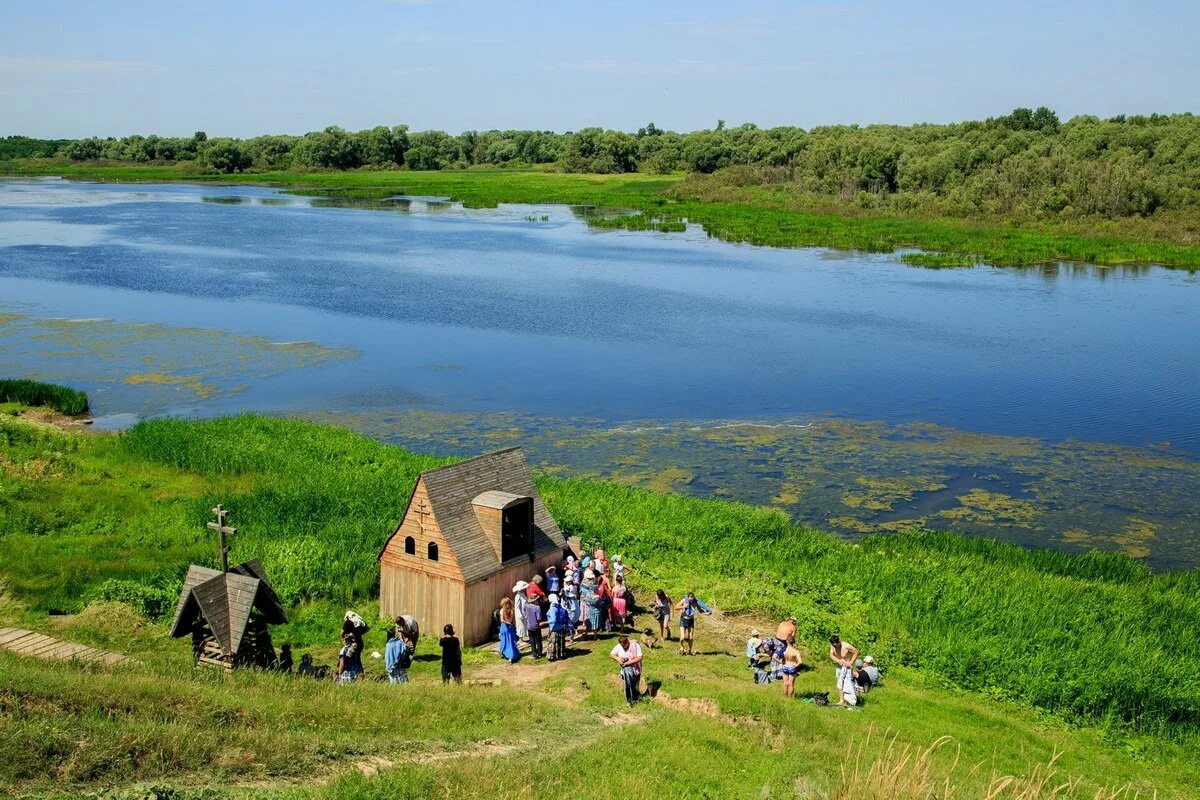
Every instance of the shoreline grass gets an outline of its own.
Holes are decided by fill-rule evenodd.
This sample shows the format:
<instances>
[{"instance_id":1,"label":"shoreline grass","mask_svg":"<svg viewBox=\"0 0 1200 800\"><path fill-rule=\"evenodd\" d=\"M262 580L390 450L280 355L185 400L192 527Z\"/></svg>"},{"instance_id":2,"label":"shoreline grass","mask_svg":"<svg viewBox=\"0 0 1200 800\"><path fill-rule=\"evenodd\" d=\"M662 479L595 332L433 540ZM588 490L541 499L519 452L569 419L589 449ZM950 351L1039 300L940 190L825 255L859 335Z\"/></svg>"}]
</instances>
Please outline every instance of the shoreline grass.
<instances>
[{"instance_id":1,"label":"shoreline grass","mask_svg":"<svg viewBox=\"0 0 1200 800\"><path fill-rule=\"evenodd\" d=\"M541 476L537 484L564 531L623 553L669 593L695 589L726 611L798 617L803 640L815 646L834 631L895 665L924 670L944 683L1047 710L1074 722L1133 729L1181 740L1200 741L1200 646L1194 621L1200 617L1200 577L1196 572L1154 573L1130 557L1094 552L1083 556L1021 548L949 534L875 535L855 543L793 524L781 512L721 501L654 493L605 483ZM141 423L121 436L77 436L0 418L0 446L11 463L10 491L0 504L0 561L11 594L36 614L79 610L87 599L135 599L176 586L188 562L212 563L212 543L204 528L210 506L224 502L240 530L235 551L260 558L286 602L366 603L375 595L377 579L376 553L397 522L417 473L446 461L403 451L339 428L289 419L242 416L203 421L161 419Z\"/></svg>"},{"instance_id":2,"label":"shoreline grass","mask_svg":"<svg viewBox=\"0 0 1200 800\"><path fill-rule=\"evenodd\" d=\"M0 403L13 403L33 407L47 407L64 415L74 417L86 414L89 409L89 402L86 393L67 387L25 379L0 379Z\"/></svg>"},{"instance_id":3,"label":"shoreline grass","mask_svg":"<svg viewBox=\"0 0 1200 800\"><path fill-rule=\"evenodd\" d=\"M815 246L880 253L912 246L945 254L947 258L1004 266L1029 266L1066 260L1104 265L1153 264L1174 268L1200 269L1200 245L1185 215L1162 215L1161 219L1126 218L1122 219L1090 218L1066 221L952 217L929 214L904 214L859 208L822 198L791 195L775 190L720 186L715 189L681 175L624 174L598 175L553 172L543 169L488 168L418 172L405 170L321 172L274 171L203 175L174 164L146 165L74 163L59 159L27 159L0 162L0 174L16 177L51 176L106 182L184 182L217 185L263 185L300 193L352 199L375 199L397 194L446 196L471 208L493 207L500 203L542 204L549 203L624 209L630 212L616 219L589 219L593 227L672 232L682 230L684 221L702 225L711 236L725 241L783 247Z\"/></svg>"}]
</instances>

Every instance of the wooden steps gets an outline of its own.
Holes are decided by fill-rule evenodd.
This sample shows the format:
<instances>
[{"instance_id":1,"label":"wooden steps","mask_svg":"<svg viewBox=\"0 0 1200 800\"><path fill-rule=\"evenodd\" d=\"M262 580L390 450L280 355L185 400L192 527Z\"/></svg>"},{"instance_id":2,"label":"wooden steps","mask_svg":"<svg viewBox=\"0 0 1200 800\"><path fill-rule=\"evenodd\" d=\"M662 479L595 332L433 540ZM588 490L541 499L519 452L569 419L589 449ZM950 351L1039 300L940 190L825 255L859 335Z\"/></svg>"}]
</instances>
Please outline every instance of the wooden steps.
<instances>
[{"instance_id":1,"label":"wooden steps","mask_svg":"<svg viewBox=\"0 0 1200 800\"><path fill-rule=\"evenodd\" d=\"M65 661L74 659L82 661L110 664L117 664L132 661L125 655L60 640L28 630L12 628L0 628L0 649L5 649L22 656Z\"/></svg>"}]
</instances>

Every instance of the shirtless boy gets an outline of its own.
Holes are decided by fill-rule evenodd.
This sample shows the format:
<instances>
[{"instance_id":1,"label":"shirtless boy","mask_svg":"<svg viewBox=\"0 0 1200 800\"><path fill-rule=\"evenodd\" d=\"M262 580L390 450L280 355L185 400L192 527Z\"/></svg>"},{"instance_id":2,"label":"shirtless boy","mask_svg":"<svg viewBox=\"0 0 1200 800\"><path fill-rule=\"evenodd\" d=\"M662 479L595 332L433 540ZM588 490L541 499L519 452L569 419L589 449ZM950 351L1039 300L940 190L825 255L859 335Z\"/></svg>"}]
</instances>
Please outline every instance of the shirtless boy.
<instances>
[{"instance_id":1,"label":"shirtless boy","mask_svg":"<svg viewBox=\"0 0 1200 800\"><path fill-rule=\"evenodd\" d=\"M839 636L835 635L830 638L829 656L835 664L835 671L837 683L838 705L847 705L847 693L854 697L853 682L853 665L859 654L859 650L852 645L841 641Z\"/></svg>"},{"instance_id":2,"label":"shirtless boy","mask_svg":"<svg viewBox=\"0 0 1200 800\"><path fill-rule=\"evenodd\" d=\"M785 697L790 698L794 696L794 682L802 662L800 651L796 648L794 636L788 638L784 654L782 671L783 675L783 689Z\"/></svg>"}]
</instances>

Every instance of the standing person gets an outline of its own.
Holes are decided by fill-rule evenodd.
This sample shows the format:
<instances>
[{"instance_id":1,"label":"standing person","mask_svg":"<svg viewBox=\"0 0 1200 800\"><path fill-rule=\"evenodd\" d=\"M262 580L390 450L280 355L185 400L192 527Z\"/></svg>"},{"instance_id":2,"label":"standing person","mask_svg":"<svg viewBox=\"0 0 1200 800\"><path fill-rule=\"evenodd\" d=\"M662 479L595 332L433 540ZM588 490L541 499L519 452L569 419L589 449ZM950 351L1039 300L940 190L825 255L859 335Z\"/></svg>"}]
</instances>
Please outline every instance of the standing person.
<instances>
[{"instance_id":1,"label":"standing person","mask_svg":"<svg viewBox=\"0 0 1200 800\"><path fill-rule=\"evenodd\" d=\"M391 684L409 684L408 670L412 662L412 652L411 647L403 636L393 627L387 631L387 640L385 646L385 670Z\"/></svg>"},{"instance_id":2,"label":"standing person","mask_svg":"<svg viewBox=\"0 0 1200 800\"><path fill-rule=\"evenodd\" d=\"M621 631L626 628L629 609L627 599L628 594L623 577L618 575L615 579L612 596L612 605L610 619L613 626L620 626Z\"/></svg>"},{"instance_id":3,"label":"standing person","mask_svg":"<svg viewBox=\"0 0 1200 800\"><path fill-rule=\"evenodd\" d=\"M607 573L609 564L604 548L597 548L593 554L593 567L597 572L599 574Z\"/></svg>"},{"instance_id":4,"label":"standing person","mask_svg":"<svg viewBox=\"0 0 1200 800\"><path fill-rule=\"evenodd\" d=\"M548 624L551 644L549 661L557 661L566 657L565 638L570 629L569 616L567 611L561 604L557 594L550 594L549 599Z\"/></svg>"},{"instance_id":5,"label":"standing person","mask_svg":"<svg viewBox=\"0 0 1200 800\"><path fill-rule=\"evenodd\" d=\"M568 615L568 639L574 638L580 619L580 576L578 568L575 564L573 557L569 557L563 578L563 590L562 603Z\"/></svg>"},{"instance_id":6,"label":"standing person","mask_svg":"<svg viewBox=\"0 0 1200 800\"><path fill-rule=\"evenodd\" d=\"M595 573L589 568L584 573L583 582L581 586L581 598L582 608L586 609L585 630L592 632L594 639L598 634L601 622L600 617L600 604L598 594L598 587L595 581Z\"/></svg>"},{"instance_id":7,"label":"standing person","mask_svg":"<svg viewBox=\"0 0 1200 800\"><path fill-rule=\"evenodd\" d=\"M763 645L763 640L761 639L759 630L756 628L751 631L746 644L746 654L748 662L748 668L753 668L756 666L759 649Z\"/></svg>"},{"instance_id":8,"label":"standing person","mask_svg":"<svg viewBox=\"0 0 1200 800\"><path fill-rule=\"evenodd\" d=\"M694 593L688 592L676 607L680 612L680 655L694 655L694 630L696 618L699 613L712 614L711 610L696 598Z\"/></svg>"},{"instance_id":9,"label":"standing person","mask_svg":"<svg viewBox=\"0 0 1200 800\"><path fill-rule=\"evenodd\" d=\"M542 586L543 580L540 575L534 575L527 587L526 592L529 601L540 605L546 598L546 593Z\"/></svg>"},{"instance_id":10,"label":"standing person","mask_svg":"<svg viewBox=\"0 0 1200 800\"><path fill-rule=\"evenodd\" d=\"M545 589L548 594L561 594L562 580L555 565L551 565L547 567L545 577Z\"/></svg>"},{"instance_id":11,"label":"standing person","mask_svg":"<svg viewBox=\"0 0 1200 800\"><path fill-rule=\"evenodd\" d=\"M786 648L784 653L782 670L783 678L783 688L785 697L790 698L794 697L794 688L795 678L798 673L802 663L801 655L795 644L795 637L793 636L786 641Z\"/></svg>"},{"instance_id":12,"label":"standing person","mask_svg":"<svg viewBox=\"0 0 1200 800\"><path fill-rule=\"evenodd\" d=\"M518 581L513 588L513 600L516 623L515 622L517 638L522 641L528 639L528 633L525 613L525 609L528 604L528 598L526 594L526 590L529 584L524 581Z\"/></svg>"},{"instance_id":13,"label":"standing person","mask_svg":"<svg viewBox=\"0 0 1200 800\"><path fill-rule=\"evenodd\" d=\"M620 678L625 685L625 702L632 705L641 697L637 690L638 683L642 678L642 645L632 641L629 637L622 633L608 655L614 661L620 664Z\"/></svg>"},{"instance_id":14,"label":"standing person","mask_svg":"<svg viewBox=\"0 0 1200 800\"><path fill-rule=\"evenodd\" d=\"M361 649L357 643L353 633L347 632L342 635L343 645L339 653L337 668L338 681L340 685L347 685L355 681L362 672Z\"/></svg>"},{"instance_id":15,"label":"standing person","mask_svg":"<svg viewBox=\"0 0 1200 800\"><path fill-rule=\"evenodd\" d=\"M621 555L615 555L612 561L612 566L615 579L616 578L626 579L633 571L625 564Z\"/></svg>"},{"instance_id":16,"label":"standing person","mask_svg":"<svg viewBox=\"0 0 1200 800\"><path fill-rule=\"evenodd\" d=\"M611 584L605 573L601 572L597 572L596 576L597 586L597 605L600 611L600 629L607 631L611 630L611 624L610 613L612 606L612 591Z\"/></svg>"},{"instance_id":17,"label":"standing person","mask_svg":"<svg viewBox=\"0 0 1200 800\"><path fill-rule=\"evenodd\" d=\"M665 641L671 640L670 629L673 605L672 601L666 594L662 588L657 590L652 609L654 618L658 621L660 628L660 636Z\"/></svg>"},{"instance_id":18,"label":"standing person","mask_svg":"<svg viewBox=\"0 0 1200 800\"><path fill-rule=\"evenodd\" d=\"M532 658L537 661L544 657L543 648L542 623L544 618L541 605L531 599L525 606L525 617Z\"/></svg>"},{"instance_id":19,"label":"standing person","mask_svg":"<svg viewBox=\"0 0 1200 800\"><path fill-rule=\"evenodd\" d=\"M786 643L791 638L796 636L797 632L797 621L795 617L791 617L778 625L775 637L776 638Z\"/></svg>"},{"instance_id":20,"label":"standing person","mask_svg":"<svg viewBox=\"0 0 1200 800\"><path fill-rule=\"evenodd\" d=\"M456 684L462 684L462 660L461 645L452 625L448 624L443 627L443 635L439 641L442 652L441 665L441 672L443 684L448 684L452 678Z\"/></svg>"},{"instance_id":21,"label":"standing person","mask_svg":"<svg viewBox=\"0 0 1200 800\"><path fill-rule=\"evenodd\" d=\"M627 702L631 706L640 699L639 687L643 657L642 649L639 643L633 641L626 635L622 634L609 656L621 666L620 672L624 685L625 695Z\"/></svg>"},{"instance_id":22,"label":"standing person","mask_svg":"<svg viewBox=\"0 0 1200 800\"><path fill-rule=\"evenodd\" d=\"M513 664L517 663L520 658L519 643L516 626L516 615L512 599L506 596L501 599L499 610L499 651L501 656Z\"/></svg>"},{"instance_id":23,"label":"standing person","mask_svg":"<svg viewBox=\"0 0 1200 800\"><path fill-rule=\"evenodd\" d=\"M853 665L859 654L858 650L852 645L841 641L839 635L832 635L830 641L829 656L835 664L835 672L839 701L836 705L843 706L852 706L857 704L857 699L853 677Z\"/></svg>"}]
</instances>

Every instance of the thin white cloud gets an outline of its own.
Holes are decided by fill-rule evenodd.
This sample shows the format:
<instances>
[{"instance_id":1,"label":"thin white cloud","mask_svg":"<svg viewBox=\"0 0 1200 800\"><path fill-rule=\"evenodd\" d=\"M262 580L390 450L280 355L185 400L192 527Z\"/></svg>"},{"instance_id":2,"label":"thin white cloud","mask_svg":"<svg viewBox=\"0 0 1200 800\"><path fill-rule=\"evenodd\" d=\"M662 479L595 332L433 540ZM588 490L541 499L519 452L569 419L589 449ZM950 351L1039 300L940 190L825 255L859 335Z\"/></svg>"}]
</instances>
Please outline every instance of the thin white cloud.
<instances>
[{"instance_id":1,"label":"thin white cloud","mask_svg":"<svg viewBox=\"0 0 1200 800\"><path fill-rule=\"evenodd\" d=\"M137 61L40 57L0 57L0 74L7 75L35 76L56 75L104 74L166 69L161 65Z\"/></svg>"}]
</instances>

